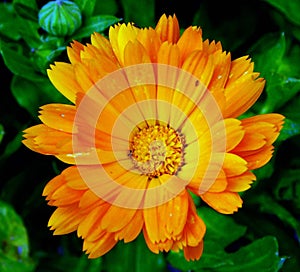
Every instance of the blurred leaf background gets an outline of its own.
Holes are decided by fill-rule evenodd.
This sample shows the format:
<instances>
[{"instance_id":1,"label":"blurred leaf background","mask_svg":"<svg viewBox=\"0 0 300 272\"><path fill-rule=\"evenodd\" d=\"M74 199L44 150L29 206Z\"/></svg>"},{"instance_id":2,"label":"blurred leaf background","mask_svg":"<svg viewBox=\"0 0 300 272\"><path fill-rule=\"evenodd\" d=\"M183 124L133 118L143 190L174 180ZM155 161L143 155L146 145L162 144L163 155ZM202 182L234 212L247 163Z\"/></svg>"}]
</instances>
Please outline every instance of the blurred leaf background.
<instances>
[{"instance_id":1,"label":"blurred leaf background","mask_svg":"<svg viewBox=\"0 0 300 272\"><path fill-rule=\"evenodd\" d=\"M80 11L80 26L64 35L54 35L44 30L38 18L39 11L49 1L37 0L0 1L0 61L1 65L0 118L0 272L58 271L69 272L80 271L92 272L107 271L239 271L300 271L300 91L300 1L270 0L234 1L187 0L183 1L125 0L74 0ZM234 215L221 215L208 208L202 203L197 202L199 213L207 225L203 257L197 262L186 262L182 253L152 254L147 248L141 236L131 244L120 243L110 252L101 258L90 260L81 252L82 241L73 234L62 236L52 236L52 232L46 226L52 210L41 195L44 185L66 166L52 157L43 156L30 151L21 144L22 130L38 123L38 110L43 104L56 102L69 103L55 89L48 80L46 70L53 61L67 61L66 47L74 38L84 43L89 42L89 35L95 31L107 35L108 26L118 22L135 22L138 27L154 26L162 13L171 14L175 13L179 20L181 28L197 25L202 27L204 38L221 41L224 49L231 52L233 58L249 55L255 61L255 68L267 81L264 93L256 104L245 115L273 112L283 113L286 117L284 128L276 144L276 150L270 163L256 172L258 179L252 188L243 194L244 206Z\"/></svg>"}]
</instances>

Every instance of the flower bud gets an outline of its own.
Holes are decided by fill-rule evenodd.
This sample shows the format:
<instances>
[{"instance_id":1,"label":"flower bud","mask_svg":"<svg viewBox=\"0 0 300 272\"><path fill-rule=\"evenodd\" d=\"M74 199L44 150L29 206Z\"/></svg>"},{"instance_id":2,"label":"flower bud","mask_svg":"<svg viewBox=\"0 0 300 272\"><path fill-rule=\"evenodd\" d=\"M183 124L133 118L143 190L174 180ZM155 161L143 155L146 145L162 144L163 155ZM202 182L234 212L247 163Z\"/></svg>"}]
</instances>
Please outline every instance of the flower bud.
<instances>
[{"instance_id":1,"label":"flower bud","mask_svg":"<svg viewBox=\"0 0 300 272\"><path fill-rule=\"evenodd\" d=\"M71 35L80 27L82 20L81 16L81 12L79 8L76 3L66 0L57 0L55 1L51 1L44 5L39 12L38 16L39 20L39 25L46 31L50 34L56 36L64 36Z\"/></svg>"}]
</instances>

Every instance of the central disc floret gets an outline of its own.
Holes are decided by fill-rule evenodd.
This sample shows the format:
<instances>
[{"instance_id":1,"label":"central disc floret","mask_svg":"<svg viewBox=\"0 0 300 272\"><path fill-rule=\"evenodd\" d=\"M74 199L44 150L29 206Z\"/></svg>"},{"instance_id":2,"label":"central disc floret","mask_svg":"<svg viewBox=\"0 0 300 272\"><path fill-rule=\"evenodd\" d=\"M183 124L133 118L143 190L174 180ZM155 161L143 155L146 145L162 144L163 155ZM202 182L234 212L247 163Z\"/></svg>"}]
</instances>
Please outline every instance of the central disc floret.
<instances>
[{"instance_id":1,"label":"central disc floret","mask_svg":"<svg viewBox=\"0 0 300 272\"><path fill-rule=\"evenodd\" d=\"M150 179L166 174L172 175L176 174L179 169L183 164L184 137L172 128L166 125L157 124L155 125L148 126L141 128L139 128L131 134L131 139L129 147L132 160L135 167L137 169L143 174L149 176Z\"/></svg>"}]
</instances>

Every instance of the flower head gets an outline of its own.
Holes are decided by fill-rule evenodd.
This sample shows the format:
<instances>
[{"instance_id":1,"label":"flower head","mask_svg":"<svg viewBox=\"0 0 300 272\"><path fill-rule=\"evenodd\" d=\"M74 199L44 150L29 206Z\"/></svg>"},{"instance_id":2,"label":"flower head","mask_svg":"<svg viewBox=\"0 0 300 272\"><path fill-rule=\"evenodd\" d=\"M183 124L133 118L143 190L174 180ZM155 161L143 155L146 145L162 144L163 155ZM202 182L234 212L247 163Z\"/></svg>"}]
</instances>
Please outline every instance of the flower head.
<instances>
[{"instance_id":1,"label":"flower head","mask_svg":"<svg viewBox=\"0 0 300 272\"><path fill-rule=\"evenodd\" d=\"M156 252L183 249L186 259L191 260L199 259L202 253L205 224L197 214L190 192L194 193L214 209L221 213L231 214L243 205L238 193L248 189L256 176L250 171L265 165L271 158L275 141L283 124L283 116L276 114L264 114L240 120L236 119L251 107L261 94L265 83L254 70L254 65L247 56L231 60L231 55L222 50L221 44L202 40L202 30L197 27L189 27L180 35L177 18L163 15L155 28L140 29L131 24L119 24L109 29L109 39L95 32L91 37L91 44L84 45L75 41L68 49L69 63L56 62L47 73L53 85L74 105L50 104L41 107L40 118L43 123L27 129L23 143L32 150L47 155L53 155L70 166L47 184L43 193L51 205L57 207L48 223L55 234L64 234L76 231L84 240L83 249L92 258L98 257L109 251L120 239L130 243L142 232L150 251Z\"/></svg>"}]
</instances>

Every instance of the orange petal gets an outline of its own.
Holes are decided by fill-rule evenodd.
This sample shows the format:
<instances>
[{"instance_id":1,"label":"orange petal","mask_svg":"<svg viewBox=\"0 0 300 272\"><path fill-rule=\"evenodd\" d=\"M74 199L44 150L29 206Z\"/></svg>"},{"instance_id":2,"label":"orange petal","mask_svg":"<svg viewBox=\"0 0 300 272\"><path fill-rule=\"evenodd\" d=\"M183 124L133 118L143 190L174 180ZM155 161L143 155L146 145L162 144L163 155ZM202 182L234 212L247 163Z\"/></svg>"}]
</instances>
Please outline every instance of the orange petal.
<instances>
[{"instance_id":1,"label":"orange petal","mask_svg":"<svg viewBox=\"0 0 300 272\"><path fill-rule=\"evenodd\" d=\"M160 18L156 26L155 30L158 34L159 35L162 42L168 41L170 43L175 43L178 41L180 34L179 24L177 19L175 15L167 17L164 13Z\"/></svg>"},{"instance_id":2,"label":"orange petal","mask_svg":"<svg viewBox=\"0 0 300 272\"><path fill-rule=\"evenodd\" d=\"M217 211L224 214L232 214L232 213L237 211L242 205L242 200L238 194L234 192L229 192L225 191L220 193L215 193L207 192L202 195L201 196L202 200L204 201L210 206Z\"/></svg>"},{"instance_id":3,"label":"orange petal","mask_svg":"<svg viewBox=\"0 0 300 272\"><path fill-rule=\"evenodd\" d=\"M49 200L51 197L51 196L59 187L64 185L65 183L65 181L62 175L59 175L55 177L50 181L48 182L43 191L42 195L45 196L49 196Z\"/></svg>"},{"instance_id":4,"label":"orange petal","mask_svg":"<svg viewBox=\"0 0 300 272\"><path fill-rule=\"evenodd\" d=\"M71 47L68 46L67 48L67 52L69 59L71 62L73 64L81 61L80 54L83 49L84 49L84 45L78 42L79 41L74 41L71 43Z\"/></svg>"},{"instance_id":5,"label":"orange petal","mask_svg":"<svg viewBox=\"0 0 300 272\"><path fill-rule=\"evenodd\" d=\"M52 204L56 206L65 206L70 205L75 203L79 203L80 200L85 191L81 190L76 190L72 189L66 185L62 185L64 186L60 186L51 196Z\"/></svg>"},{"instance_id":6,"label":"orange petal","mask_svg":"<svg viewBox=\"0 0 300 272\"><path fill-rule=\"evenodd\" d=\"M127 25L125 24L120 24L113 26L115 27L110 27L109 32L109 38L113 51L119 62L122 66L124 63L124 50L129 41L135 42L133 41L135 41L140 30L131 24L128 23Z\"/></svg>"},{"instance_id":7,"label":"orange petal","mask_svg":"<svg viewBox=\"0 0 300 272\"><path fill-rule=\"evenodd\" d=\"M241 141L242 140L245 133L241 125L241 121L231 118L230 119L226 119L224 120L224 124L226 128L226 151L229 152L237 146Z\"/></svg>"},{"instance_id":8,"label":"orange petal","mask_svg":"<svg viewBox=\"0 0 300 272\"><path fill-rule=\"evenodd\" d=\"M82 197L80 201L79 206L82 209L86 209L90 207L97 206L99 206L106 202L104 201L92 191L91 190L87 190Z\"/></svg>"},{"instance_id":9,"label":"orange petal","mask_svg":"<svg viewBox=\"0 0 300 272\"><path fill-rule=\"evenodd\" d=\"M181 240L180 240L182 243L184 247L189 246L193 247L197 247L202 240L206 231L206 227L203 221L198 215L196 211L196 208L191 196L189 194L189 207L187 219L186 223Z\"/></svg>"},{"instance_id":10,"label":"orange petal","mask_svg":"<svg viewBox=\"0 0 300 272\"><path fill-rule=\"evenodd\" d=\"M89 241L85 240L83 246L83 250L86 251L87 254L89 254L88 258L96 258L100 257L109 251L115 246L117 242L114 238L114 234L112 233L104 233L99 239L95 241Z\"/></svg>"},{"instance_id":11,"label":"orange petal","mask_svg":"<svg viewBox=\"0 0 300 272\"><path fill-rule=\"evenodd\" d=\"M143 212L145 223L144 232L147 232L147 235L152 243L158 243L166 241L168 239L176 239L177 236L181 234L186 221L187 208L188 204L188 192L184 191L172 199L165 203L155 207L144 209ZM153 187L161 185L159 181L154 186L153 183L157 180L153 179L150 184Z\"/></svg>"},{"instance_id":12,"label":"orange petal","mask_svg":"<svg viewBox=\"0 0 300 272\"><path fill-rule=\"evenodd\" d=\"M212 185L209 189L209 192L223 192L227 187L227 180L224 170L223 172L222 168L218 176Z\"/></svg>"},{"instance_id":13,"label":"orange petal","mask_svg":"<svg viewBox=\"0 0 300 272\"><path fill-rule=\"evenodd\" d=\"M238 176L229 177L227 178L228 184L226 189L227 191L236 192L241 192L246 190L250 188L253 181L257 179L256 178L254 174L252 172L248 171Z\"/></svg>"},{"instance_id":14,"label":"orange petal","mask_svg":"<svg viewBox=\"0 0 300 272\"><path fill-rule=\"evenodd\" d=\"M194 247L190 246L183 247L185 259L189 261L192 261L199 260L203 252L203 250L204 244L202 240L198 245Z\"/></svg>"},{"instance_id":15,"label":"orange petal","mask_svg":"<svg viewBox=\"0 0 300 272\"><path fill-rule=\"evenodd\" d=\"M253 133L256 132L261 134L265 136L267 141L267 144L271 144L276 140L279 135L279 133L283 126L284 120L284 116L277 114L271 113L273 114L269 114L257 115L252 117L246 118L242 120L242 124L245 128L248 131Z\"/></svg>"},{"instance_id":16,"label":"orange petal","mask_svg":"<svg viewBox=\"0 0 300 272\"><path fill-rule=\"evenodd\" d=\"M248 170L247 165L247 161L237 155L229 153L226 153L224 158L223 169L227 177L229 177L239 175L243 173Z\"/></svg>"},{"instance_id":17,"label":"orange petal","mask_svg":"<svg viewBox=\"0 0 300 272\"><path fill-rule=\"evenodd\" d=\"M117 64L118 62L113 50L112 46L107 38L100 34L95 32L95 33L91 35L91 41L92 45L98 49L97 51L97 55L99 59L103 57L104 57L112 61L112 62Z\"/></svg>"},{"instance_id":18,"label":"orange petal","mask_svg":"<svg viewBox=\"0 0 300 272\"><path fill-rule=\"evenodd\" d=\"M124 65L127 66L144 63L150 63L150 59L148 55L148 54L143 46L139 41L135 40L136 41L129 41L125 47L124 50Z\"/></svg>"},{"instance_id":19,"label":"orange petal","mask_svg":"<svg viewBox=\"0 0 300 272\"><path fill-rule=\"evenodd\" d=\"M197 27L193 27L191 26L186 29L183 33L179 39L177 43L181 53L182 60L185 60L187 56L188 56L193 52L196 50L202 50L202 32L201 28Z\"/></svg>"},{"instance_id":20,"label":"orange petal","mask_svg":"<svg viewBox=\"0 0 300 272\"><path fill-rule=\"evenodd\" d=\"M232 61L231 64L230 72L229 77L226 83L226 87L227 87L232 84L234 84L234 82L244 75L249 74L253 72L254 64L248 57L249 56L245 56L241 57Z\"/></svg>"},{"instance_id":21,"label":"orange petal","mask_svg":"<svg viewBox=\"0 0 300 272\"><path fill-rule=\"evenodd\" d=\"M226 54L226 52L221 52L223 51L219 50L213 53L213 59L214 71L212 77L208 86L208 89L212 91L215 89L222 88L224 87L228 78L230 70L231 62L231 58L230 53Z\"/></svg>"},{"instance_id":22,"label":"orange petal","mask_svg":"<svg viewBox=\"0 0 300 272\"><path fill-rule=\"evenodd\" d=\"M87 215L79 224L77 232L79 237L83 237L85 239L92 241L98 240L106 231L101 227L101 220L110 206L110 204L106 203L103 204L96 207L87 214Z\"/></svg>"},{"instance_id":23,"label":"orange petal","mask_svg":"<svg viewBox=\"0 0 300 272\"><path fill-rule=\"evenodd\" d=\"M130 223L136 212L136 211L137 210L124 208L112 205L110 207L103 216L101 220L101 227L105 230L109 232L115 232L120 230Z\"/></svg>"},{"instance_id":24,"label":"orange petal","mask_svg":"<svg viewBox=\"0 0 300 272\"><path fill-rule=\"evenodd\" d=\"M250 170L256 169L261 167L263 166L270 161L271 158L274 150L274 148L271 144L270 146L265 146L257 150L253 151L248 151L238 152L238 155L247 161L247 165Z\"/></svg>"},{"instance_id":25,"label":"orange petal","mask_svg":"<svg viewBox=\"0 0 300 272\"><path fill-rule=\"evenodd\" d=\"M66 234L72 232L76 230L79 223L82 219L81 216L78 215L78 211L77 204L73 204L65 207L60 207L56 209L50 218L48 224L51 228L51 230L55 230L53 234L58 235Z\"/></svg>"},{"instance_id":26,"label":"orange petal","mask_svg":"<svg viewBox=\"0 0 300 272\"><path fill-rule=\"evenodd\" d=\"M55 62L55 65L50 65L50 69L47 70L48 76L50 80L57 90L60 92L67 98L72 102L75 103L76 97L76 93L81 91L82 93L82 90L79 84L78 84L76 76L74 72L73 66L70 64L59 62Z\"/></svg>"},{"instance_id":27,"label":"orange petal","mask_svg":"<svg viewBox=\"0 0 300 272\"><path fill-rule=\"evenodd\" d=\"M201 84L206 87L207 87L212 77L214 69L213 61L213 57L207 54L206 54L202 51L193 51L192 53L188 55L185 59L183 59L182 69L187 71L194 75L195 77L199 79L200 84Z\"/></svg>"},{"instance_id":28,"label":"orange petal","mask_svg":"<svg viewBox=\"0 0 300 272\"><path fill-rule=\"evenodd\" d=\"M157 63L157 53L161 44L161 42L160 38L158 34L154 29L150 28L148 29L141 29L139 32L137 36L137 40L142 44L151 60L152 63Z\"/></svg>"},{"instance_id":29,"label":"orange petal","mask_svg":"<svg viewBox=\"0 0 300 272\"><path fill-rule=\"evenodd\" d=\"M134 216L128 224L120 230L115 233L115 239L118 240L124 240L125 243L133 241L139 234L141 231L143 227L144 223L143 214L141 210L137 210Z\"/></svg>"},{"instance_id":30,"label":"orange petal","mask_svg":"<svg viewBox=\"0 0 300 272\"><path fill-rule=\"evenodd\" d=\"M49 127L50 127L57 130L67 132L69 133L76 132L76 128L73 128L75 115L76 114L76 110L75 106L62 104L49 104L41 107L40 115L39 117L42 122Z\"/></svg>"},{"instance_id":31,"label":"orange petal","mask_svg":"<svg viewBox=\"0 0 300 272\"><path fill-rule=\"evenodd\" d=\"M242 76L234 82L225 88L226 104L226 108L225 117L236 117L242 114L248 110L255 102L259 97L264 87L265 83L264 79L257 77L260 75L257 73L252 73L250 74L246 74Z\"/></svg>"},{"instance_id":32,"label":"orange petal","mask_svg":"<svg viewBox=\"0 0 300 272\"><path fill-rule=\"evenodd\" d=\"M67 133L53 129L42 124L28 128L24 132L25 140L22 141L24 145L25 145L32 150L39 153L47 155L51 155L66 154L72 153L72 134Z\"/></svg>"}]
</instances>

